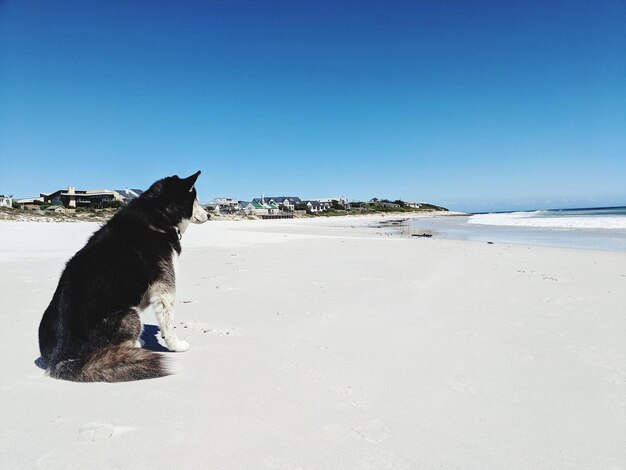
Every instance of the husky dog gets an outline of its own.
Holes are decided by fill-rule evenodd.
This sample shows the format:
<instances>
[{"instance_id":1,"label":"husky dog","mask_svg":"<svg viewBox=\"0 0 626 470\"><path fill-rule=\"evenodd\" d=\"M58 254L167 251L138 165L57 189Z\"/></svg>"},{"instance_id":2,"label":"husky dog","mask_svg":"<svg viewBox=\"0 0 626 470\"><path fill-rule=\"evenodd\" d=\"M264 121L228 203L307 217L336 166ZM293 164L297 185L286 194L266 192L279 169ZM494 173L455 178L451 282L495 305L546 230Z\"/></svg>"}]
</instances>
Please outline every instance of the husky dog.
<instances>
[{"instance_id":1,"label":"husky dog","mask_svg":"<svg viewBox=\"0 0 626 470\"><path fill-rule=\"evenodd\" d=\"M69 260L61 276L56 290L39 326L39 339L40 351L51 377L75 381L96 381L117 382L161 377L168 374L161 355L137 346L142 327L139 312L151 304L154 309L167 347L173 351L185 351L190 348L187 342L179 340L174 330L173 316L177 259L181 251L180 239L190 223L205 223L209 217L199 204L194 186L199 175L199 171L188 178L168 177L155 182L147 191L120 210L101 228L91 236L86 245Z\"/></svg>"}]
</instances>

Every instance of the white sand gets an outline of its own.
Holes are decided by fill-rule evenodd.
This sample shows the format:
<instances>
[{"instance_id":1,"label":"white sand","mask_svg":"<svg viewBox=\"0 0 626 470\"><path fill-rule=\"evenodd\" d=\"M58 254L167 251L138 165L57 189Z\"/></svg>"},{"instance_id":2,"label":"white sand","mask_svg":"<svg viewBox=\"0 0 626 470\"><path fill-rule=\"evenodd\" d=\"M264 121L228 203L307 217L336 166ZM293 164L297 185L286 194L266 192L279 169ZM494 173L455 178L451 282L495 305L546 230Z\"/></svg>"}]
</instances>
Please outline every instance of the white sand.
<instances>
[{"instance_id":1,"label":"white sand","mask_svg":"<svg viewBox=\"0 0 626 470\"><path fill-rule=\"evenodd\" d=\"M193 345L187 353L167 353L179 373L162 379L120 384L81 384L51 380L33 362L38 358L37 327L66 260L80 247L97 225L0 222L0 317L3 327L0 361L0 467L78 469L108 468L315 469L485 469L626 468L626 254L437 240L381 237L361 227L368 219L317 219L301 221L212 222L191 228L183 240L177 303L178 334ZM154 315L147 311L143 323L155 325Z\"/></svg>"}]
</instances>

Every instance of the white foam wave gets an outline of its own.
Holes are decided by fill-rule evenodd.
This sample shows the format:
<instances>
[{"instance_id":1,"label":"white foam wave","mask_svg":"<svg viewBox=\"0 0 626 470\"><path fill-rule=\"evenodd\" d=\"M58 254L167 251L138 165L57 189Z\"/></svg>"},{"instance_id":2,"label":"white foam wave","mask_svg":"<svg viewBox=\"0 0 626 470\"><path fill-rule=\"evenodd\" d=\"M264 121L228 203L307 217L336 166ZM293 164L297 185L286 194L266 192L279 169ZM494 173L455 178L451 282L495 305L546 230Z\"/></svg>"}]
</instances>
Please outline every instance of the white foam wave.
<instances>
[{"instance_id":1,"label":"white foam wave","mask_svg":"<svg viewBox=\"0 0 626 470\"><path fill-rule=\"evenodd\" d=\"M544 228L567 229L619 229L626 230L626 217L622 216L564 216L556 217L542 216L547 212L541 211L535 212L520 212L501 214L480 214L469 217L468 224L529 227Z\"/></svg>"}]
</instances>

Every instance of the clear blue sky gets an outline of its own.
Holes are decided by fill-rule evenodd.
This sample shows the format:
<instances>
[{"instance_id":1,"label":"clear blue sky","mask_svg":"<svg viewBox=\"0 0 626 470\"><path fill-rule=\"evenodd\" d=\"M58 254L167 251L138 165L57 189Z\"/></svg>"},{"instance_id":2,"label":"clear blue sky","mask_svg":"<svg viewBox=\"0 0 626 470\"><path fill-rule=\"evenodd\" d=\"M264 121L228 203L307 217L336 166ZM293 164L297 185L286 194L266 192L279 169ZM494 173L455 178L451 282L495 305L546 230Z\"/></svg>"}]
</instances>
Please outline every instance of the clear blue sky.
<instances>
[{"instance_id":1,"label":"clear blue sky","mask_svg":"<svg viewBox=\"0 0 626 470\"><path fill-rule=\"evenodd\" d=\"M623 0L567 1L290 1L86 1L2 0L0 6L0 192L25 197L71 185L81 188L146 187L161 176L204 171L198 185L202 201L223 195L246 199L265 193L320 197L342 195L350 199L403 198L427 201L462 210L486 210L626 204L626 4Z\"/></svg>"}]
</instances>

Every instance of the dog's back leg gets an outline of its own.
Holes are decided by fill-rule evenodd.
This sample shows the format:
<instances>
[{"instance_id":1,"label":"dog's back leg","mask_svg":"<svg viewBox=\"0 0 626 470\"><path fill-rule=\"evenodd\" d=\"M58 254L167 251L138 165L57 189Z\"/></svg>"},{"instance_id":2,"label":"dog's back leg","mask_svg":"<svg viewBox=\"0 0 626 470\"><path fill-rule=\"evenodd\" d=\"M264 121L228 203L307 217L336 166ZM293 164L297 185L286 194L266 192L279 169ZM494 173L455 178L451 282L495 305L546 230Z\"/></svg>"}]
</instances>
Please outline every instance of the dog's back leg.
<instances>
[{"instance_id":1,"label":"dog's back leg","mask_svg":"<svg viewBox=\"0 0 626 470\"><path fill-rule=\"evenodd\" d=\"M129 308L128 310L109 316L104 319L90 332L89 339L84 346L91 351L106 347L124 344L135 347L141 333L142 325L137 308Z\"/></svg>"},{"instance_id":2,"label":"dog's back leg","mask_svg":"<svg viewBox=\"0 0 626 470\"><path fill-rule=\"evenodd\" d=\"M151 351L136 348L135 344L141 331L141 322L137 309L131 308L126 311L112 315L104 319L91 331L88 339L76 356L59 361L50 368L50 375L55 378L77 381L100 381L115 382L160 377L168 374L166 366L161 356Z\"/></svg>"}]
</instances>

